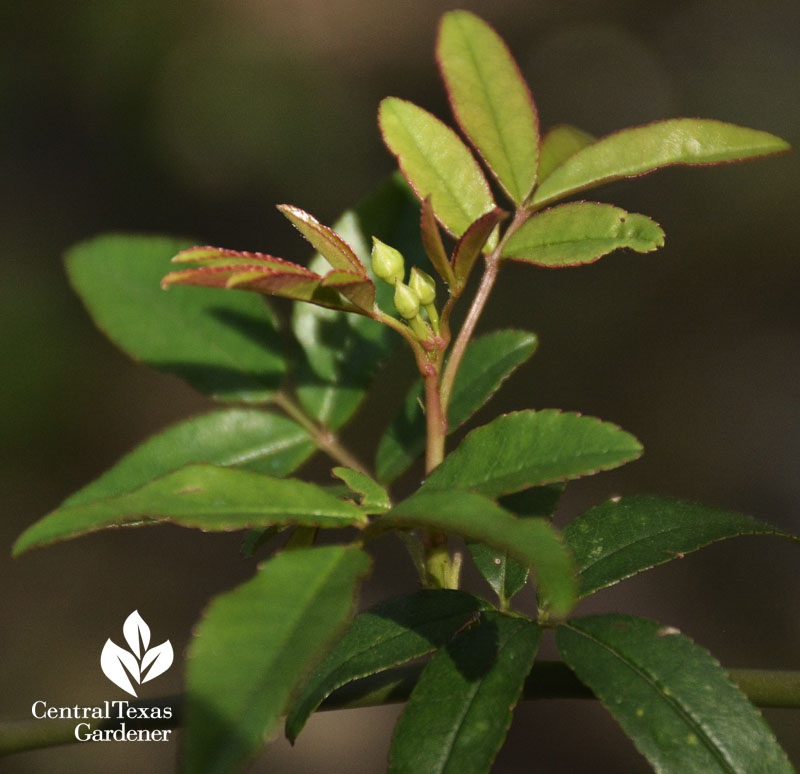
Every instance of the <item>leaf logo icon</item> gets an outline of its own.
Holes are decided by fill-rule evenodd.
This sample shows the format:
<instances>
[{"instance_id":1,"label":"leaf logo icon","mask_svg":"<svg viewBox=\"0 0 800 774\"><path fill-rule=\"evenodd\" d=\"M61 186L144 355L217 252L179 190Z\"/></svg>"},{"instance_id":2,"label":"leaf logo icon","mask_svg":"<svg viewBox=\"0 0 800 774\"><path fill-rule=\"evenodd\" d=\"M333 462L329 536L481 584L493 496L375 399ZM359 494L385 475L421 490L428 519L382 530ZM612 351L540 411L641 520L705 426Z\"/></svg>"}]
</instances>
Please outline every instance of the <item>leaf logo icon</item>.
<instances>
[{"instance_id":1,"label":"leaf logo icon","mask_svg":"<svg viewBox=\"0 0 800 774\"><path fill-rule=\"evenodd\" d=\"M101 668L106 677L123 690L135 697L137 696L132 680L139 684L152 680L167 671L173 662L173 650L169 640L149 649L150 629L136 609L128 616L123 625L123 634L130 650L119 647L109 637L104 646L100 657Z\"/></svg>"}]
</instances>

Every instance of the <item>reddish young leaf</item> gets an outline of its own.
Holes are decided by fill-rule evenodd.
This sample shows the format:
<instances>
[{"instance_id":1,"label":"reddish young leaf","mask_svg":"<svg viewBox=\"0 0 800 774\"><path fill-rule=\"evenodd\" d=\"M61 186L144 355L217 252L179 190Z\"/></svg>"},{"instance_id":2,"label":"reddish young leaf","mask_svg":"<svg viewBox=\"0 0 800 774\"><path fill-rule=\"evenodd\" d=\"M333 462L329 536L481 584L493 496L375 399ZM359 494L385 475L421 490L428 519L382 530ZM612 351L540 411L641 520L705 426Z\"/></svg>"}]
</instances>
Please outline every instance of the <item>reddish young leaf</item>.
<instances>
[{"instance_id":1,"label":"reddish young leaf","mask_svg":"<svg viewBox=\"0 0 800 774\"><path fill-rule=\"evenodd\" d=\"M433 266L450 288L454 288L456 284L455 277L444 247L431 203L431 196L426 196L422 203L420 222L422 241L425 250Z\"/></svg>"},{"instance_id":2,"label":"reddish young leaf","mask_svg":"<svg viewBox=\"0 0 800 774\"><path fill-rule=\"evenodd\" d=\"M456 279L455 294L459 294L463 291L475 262L492 234L496 226L508 216L507 212L499 208L495 208L472 223L459 240L453 252L452 265Z\"/></svg>"},{"instance_id":3,"label":"reddish young leaf","mask_svg":"<svg viewBox=\"0 0 800 774\"><path fill-rule=\"evenodd\" d=\"M236 288L308 302L331 308L352 311L371 310L374 299L374 286L368 277L348 271L333 270L324 276L296 264L265 254L241 252L226 249L209 247L198 247L180 252L173 260L179 262L198 262L200 267L173 272L162 278L162 287L178 284L225 288ZM351 300L356 307L352 306L342 295Z\"/></svg>"},{"instance_id":4,"label":"reddish young leaf","mask_svg":"<svg viewBox=\"0 0 800 774\"><path fill-rule=\"evenodd\" d=\"M278 205L278 209L286 216L304 237L331 265L336 270L353 273L366 277L366 270L350 246L333 230L321 224L311 215L299 208L289 205Z\"/></svg>"}]
</instances>

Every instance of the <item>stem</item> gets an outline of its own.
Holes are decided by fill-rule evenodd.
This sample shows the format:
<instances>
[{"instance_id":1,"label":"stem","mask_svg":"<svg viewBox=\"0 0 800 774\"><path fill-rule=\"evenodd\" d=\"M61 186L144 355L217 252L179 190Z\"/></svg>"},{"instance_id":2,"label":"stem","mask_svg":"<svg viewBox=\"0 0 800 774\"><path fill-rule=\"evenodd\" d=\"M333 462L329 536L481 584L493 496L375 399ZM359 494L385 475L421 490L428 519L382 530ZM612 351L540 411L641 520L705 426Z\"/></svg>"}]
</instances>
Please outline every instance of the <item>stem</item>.
<instances>
[{"instance_id":1,"label":"stem","mask_svg":"<svg viewBox=\"0 0 800 774\"><path fill-rule=\"evenodd\" d=\"M320 706L319 710L328 710L378 706L406 701L417 682L424 665L413 664L395 668L347 684L330 695ZM800 671L749 669L727 669L730 677L757 707L800 709ZM77 721L61 719L30 719L0 723L0 756L76 742L74 730ZM526 679L522 700L557 699L595 699L593 695L562 662L538 661ZM125 719L127 729L156 729L175 728L181 726L182 697L176 696L156 700L131 702L131 706L153 708L172 708L172 718L155 720ZM120 721L115 719L91 724L92 730L120 728Z\"/></svg>"},{"instance_id":2,"label":"stem","mask_svg":"<svg viewBox=\"0 0 800 774\"><path fill-rule=\"evenodd\" d=\"M306 415L304 411L285 393L279 392L273 400L276 405L306 430L318 447L342 465L353 469L367 476L372 476L367 468L347 449L342 445L334 433L322 425L318 425Z\"/></svg>"},{"instance_id":3,"label":"stem","mask_svg":"<svg viewBox=\"0 0 800 774\"><path fill-rule=\"evenodd\" d=\"M496 280L499 267L499 256L496 249L486 260L486 267L479 287L473 300L466 318L460 330L452 349L442 378L441 389L441 398L442 410L446 412L459 365Z\"/></svg>"},{"instance_id":4,"label":"stem","mask_svg":"<svg viewBox=\"0 0 800 774\"><path fill-rule=\"evenodd\" d=\"M486 266L478 289L454 344L442 377L440 394L441 398L442 412L446 416L451 395L457 372L464 354L496 280L499 269L503 249L507 241L530 217L531 211L519 207L515 213L514 217L495 248L486 258Z\"/></svg>"},{"instance_id":5,"label":"stem","mask_svg":"<svg viewBox=\"0 0 800 774\"><path fill-rule=\"evenodd\" d=\"M431 473L442 461L444 456L447 422L442 410L439 387L439 371L437 365L429 364L424 374L427 432L426 451L426 475ZM452 588L453 576L450 557L447 545L447 537L443 532L425 530L422 535L425 554L426 584L441 588Z\"/></svg>"}]
</instances>

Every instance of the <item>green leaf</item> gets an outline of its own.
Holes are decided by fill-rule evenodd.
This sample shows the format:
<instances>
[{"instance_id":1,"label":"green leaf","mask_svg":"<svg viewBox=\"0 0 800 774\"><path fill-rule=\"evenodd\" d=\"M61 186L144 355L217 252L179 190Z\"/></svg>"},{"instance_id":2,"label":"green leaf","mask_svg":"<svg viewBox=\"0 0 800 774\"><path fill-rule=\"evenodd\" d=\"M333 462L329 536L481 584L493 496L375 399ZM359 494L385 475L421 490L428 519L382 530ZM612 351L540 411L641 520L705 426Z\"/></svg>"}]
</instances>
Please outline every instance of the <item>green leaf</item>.
<instances>
[{"instance_id":1,"label":"green leaf","mask_svg":"<svg viewBox=\"0 0 800 774\"><path fill-rule=\"evenodd\" d=\"M468 488L491 498L531 487L576 478L617 467L640 456L643 448L635 438L615 425L592 417L548 409L540 411L528 410L502 415L490 423L472 431L428 478L424 487L431 489Z\"/></svg>"},{"instance_id":2,"label":"green leaf","mask_svg":"<svg viewBox=\"0 0 800 774\"><path fill-rule=\"evenodd\" d=\"M154 479L190 464L203 462L223 466L237 467L277 477L287 476L301 465L317 448L306 431L294 422L282 416L254 409L238 408L220 410L181 422L148 439L122 458L114 467L64 501L60 507L72 507L105 498L118 496L133 491Z\"/></svg>"},{"instance_id":3,"label":"green leaf","mask_svg":"<svg viewBox=\"0 0 800 774\"><path fill-rule=\"evenodd\" d=\"M622 209L611 205L586 202L579 202L560 205L536 214L519 228L507 241L503 250L503 257L547 267L573 266L590 263L619 248L629 248L642 254L653 251L664 245L664 233L659 225L644 215L629 213Z\"/></svg>"},{"instance_id":4,"label":"green leaf","mask_svg":"<svg viewBox=\"0 0 800 774\"><path fill-rule=\"evenodd\" d=\"M362 495L360 506L369 513L381 513L391 508L391 502L386 489L367 475L347 467L334 467L331 472L344 482L352 491Z\"/></svg>"},{"instance_id":5,"label":"green leaf","mask_svg":"<svg viewBox=\"0 0 800 774\"><path fill-rule=\"evenodd\" d=\"M338 429L352 417L366 394L377 366L399 344L400 338L387 327L364 316L348 314L305 304L297 304L293 310L292 329L305 354L295 378L297 396L305 410L315 419L333 430ZM346 240L360 260L369 267L372 234L401 250L411 263L422 265L426 262L419 240L419 213L416 200L398 173L392 177L354 210L347 211L334 225L335 232ZM377 304L384 308L391 308L393 288L379 280L376 285ZM323 268L326 260L318 255L311 261L311 267Z\"/></svg>"},{"instance_id":6,"label":"green leaf","mask_svg":"<svg viewBox=\"0 0 800 774\"><path fill-rule=\"evenodd\" d=\"M489 400L507 378L534 353L538 342L535 335L526 331L507 330L495 332L471 341L468 345L456 376L448 409L448 433L455 431ZM422 383L418 380L409 391L402 410L381 438L376 457L376 471L378 479L385 483L391 482L405 470L423 453L425 446L425 420L419 400L422 395Z\"/></svg>"},{"instance_id":7,"label":"green leaf","mask_svg":"<svg viewBox=\"0 0 800 774\"><path fill-rule=\"evenodd\" d=\"M420 226L423 245L431 263L441 277L451 289L455 287L455 276L447 256L431 204L430 195L423 200L421 208Z\"/></svg>"},{"instance_id":8,"label":"green leaf","mask_svg":"<svg viewBox=\"0 0 800 774\"><path fill-rule=\"evenodd\" d=\"M511 722L511 713L521 694L525 679L532 666L539 645L541 630L535 622L521 618L513 618L494 613L484 613L480 623L457 637L445 648L439 651L425 668L396 726L390 754L390 771L396 774L486 774L502 744Z\"/></svg>"},{"instance_id":9,"label":"green leaf","mask_svg":"<svg viewBox=\"0 0 800 774\"><path fill-rule=\"evenodd\" d=\"M292 524L309 526L340 527L366 522L366 517L358 506L336 498L315 485L294 479L279 479L248 471L207 465L191 465L147 484L139 489L121 496L58 509L44 517L25 531L15 543L12 554L17 555L29 549L72 538L111 526L132 525L136 526L167 522L208 531L230 531L274 524Z\"/></svg>"},{"instance_id":10,"label":"green leaf","mask_svg":"<svg viewBox=\"0 0 800 774\"><path fill-rule=\"evenodd\" d=\"M370 563L366 552L337 545L284 552L261 564L255 577L212 601L197 628L189 650L186 672L187 688L183 762L186 774L206 774L238 771L246 761L254 756L277 724L294 689L345 622L352 608L357 582L366 575Z\"/></svg>"},{"instance_id":11,"label":"green leaf","mask_svg":"<svg viewBox=\"0 0 800 774\"><path fill-rule=\"evenodd\" d=\"M800 540L769 525L745 515L674 499L654 496L633 496L609 501L591 509L568 524L564 531L564 537L572 550L580 573L581 593L584 597L642 571L675 559L717 541L742 535L768 534Z\"/></svg>"},{"instance_id":12,"label":"green leaf","mask_svg":"<svg viewBox=\"0 0 800 774\"><path fill-rule=\"evenodd\" d=\"M779 774L793 772L793 768L758 711L729 679L719 664L709 653L673 628L646 619L620 615L602 615L569 621L558 628L556 642L563 659L604 704L656 771L671 774L698 772L705 774Z\"/></svg>"},{"instance_id":13,"label":"green leaf","mask_svg":"<svg viewBox=\"0 0 800 774\"><path fill-rule=\"evenodd\" d=\"M495 227L508 217L508 213L498 208L496 208L472 223L458 241L453 253L452 264L456 279L454 295L459 295L463 292L474 264L488 243L488 249L493 248L496 241Z\"/></svg>"},{"instance_id":14,"label":"green leaf","mask_svg":"<svg viewBox=\"0 0 800 774\"><path fill-rule=\"evenodd\" d=\"M554 169L579 150L596 141L595 137L575 127L566 124L562 124L554 127L543 135L540 151L538 176L540 184L547 179Z\"/></svg>"},{"instance_id":15,"label":"green leaf","mask_svg":"<svg viewBox=\"0 0 800 774\"><path fill-rule=\"evenodd\" d=\"M488 607L484 601L462 591L435 589L426 589L385 603L359 614L315 671L290 709L286 722L286 735L293 742L319 704L336 689L354 680L374 674L424 655L440 647L475 617L476 613Z\"/></svg>"},{"instance_id":16,"label":"green leaf","mask_svg":"<svg viewBox=\"0 0 800 774\"><path fill-rule=\"evenodd\" d=\"M509 556L508 550L499 550L483 543L468 541L467 546L476 566L499 598L501 608L505 609L513 596L523 588L528 576L528 568ZM532 488L500 499L499 505L521 517L540 517L550 519L554 513L564 488L563 484L553 484L545 486Z\"/></svg>"},{"instance_id":17,"label":"green leaf","mask_svg":"<svg viewBox=\"0 0 800 774\"><path fill-rule=\"evenodd\" d=\"M471 492L456 490L437 491L423 487L416 493L373 521L368 529L369 534L380 533L388 529L417 528L432 529L488 544L502 550L532 570L536 579L540 607L558 617L566 615L573 607L577 598L577 582L572 557L558 532L545 519L533 518L519 519L486 497Z\"/></svg>"},{"instance_id":18,"label":"green leaf","mask_svg":"<svg viewBox=\"0 0 800 774\"><path fill-rule=\"evenodd\" d=\"M428 112L410 102L392 97L382 100L379 110L379 124L385 143L398 160L401 171L421 201L430 196L434 212L444 227L459 238L477 218L493 209L495 205L488 185L478 164L468 149L454 131Z\"/></svg>"},{"instance_id":19,"label":"green leaf","mask_svg":"<svg viewBox=\"0 0 800 774\"><path fill-rule=\"evenodd\" d=\"M619 178L639 176L669 165L693 165L732 162L787 151L790 146L783 140L769 133L714 120L680 118L653 122L647 125L625 129L602 138L573 154L548 176L535 191L532 202L541 205Z\"/></svg>"},{"instance_id":20,"label":"green leaf","mask_svg":"<svg viewBox=\"0 0 800 774\"><path fill-rule=\"evenodd\" d=\"M477 16L466 11L452 11L442 16L437 45L437 57L457 121L511 199L518 204L524 201L533 187L536 177L539 145L538 118L528 87L505 43L493 29Z\"/></svg>"},{"instance_id":21,"label":"green leaf","mask_svg":"<svg viewBox=\"0 0 800 774\"><path fill-rule=\"evenodd\" d=\"M199 390L227 400L264 401L272 397L283 381L285 367L274 318L262 299L246 294L224 294L215 289L177 288L168 293L161 291L160 283L173 255L191 244L185 240L162 237L104 235L76 245L66 255L66 266L70 281L97 325L114 343L135 359L184 378Z\"/></svg>"}]
</instances>

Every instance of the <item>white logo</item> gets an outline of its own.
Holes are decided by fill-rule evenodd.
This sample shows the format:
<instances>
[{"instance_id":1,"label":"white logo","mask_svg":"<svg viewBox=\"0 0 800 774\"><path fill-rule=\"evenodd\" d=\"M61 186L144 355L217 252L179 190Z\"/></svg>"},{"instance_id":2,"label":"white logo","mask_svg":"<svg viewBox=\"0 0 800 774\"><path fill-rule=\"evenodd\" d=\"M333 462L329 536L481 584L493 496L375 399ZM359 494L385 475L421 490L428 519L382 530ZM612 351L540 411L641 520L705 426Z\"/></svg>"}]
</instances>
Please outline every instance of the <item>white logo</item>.
<instances>
[{"instance_id":1,"label":"white logo","mask_svg":"<svg viewBox=\"0 0 800 774\"><path fill-rule=\"evenodd\" d=\"M130 678L131 677L139 684L149 681L162 674L173 664L173 650L169 640L149 649L150 629L136 609L126 619L123 626L123 633L130 650L126 650L118 646L109 638L103 648L100 661L102 670L108 679L128 693L136 697L137 695Z\"/></svg>"}]
</instances>

